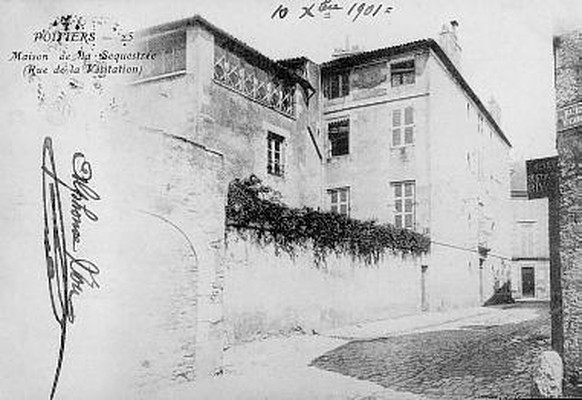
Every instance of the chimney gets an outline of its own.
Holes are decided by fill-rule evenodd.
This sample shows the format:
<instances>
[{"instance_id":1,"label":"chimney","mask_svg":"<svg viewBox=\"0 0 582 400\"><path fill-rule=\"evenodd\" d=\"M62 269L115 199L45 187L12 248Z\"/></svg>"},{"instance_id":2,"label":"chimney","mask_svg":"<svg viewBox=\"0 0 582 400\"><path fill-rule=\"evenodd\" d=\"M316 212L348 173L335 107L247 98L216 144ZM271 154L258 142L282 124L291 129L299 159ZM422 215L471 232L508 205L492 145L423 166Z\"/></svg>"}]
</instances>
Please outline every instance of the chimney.
<instances>
[{"instance_id":1,"label":"chimney","mask_svg":"<svg viewBox=\"0 0 582 400\"><path fill-rule=\"evenodd\" d=\"M364 49L357 45L352 45L350 46L349 36L346 36L345 44L345 48L335 48L332 54L332 59L340 58L349 56L360 53L364 51Z\"/></svg>"},{"instance_id":2,"label":"chimney","mask_svg":"<svg viewBox=\"0 0 582 400\"><path fill-rule=\"evenodd\" d=\"M457 69L461 70L461 52L462 50L458 42L458 33L457 33L459 24L455 19L446 24L443 25L438 39L438 43L453 63Z\"/></svg>"},{"instance_id":3,"label":"chimney","mask_svg":"<svg viewBox=\"0 0 582 400\"><path fill-rule=\"evenodd\" d=\"M501 125L501 109L499 105L493 96L491 96L488 101L487 106L488 109L491 115L498 125Z\"/></svg>"}]
</instances>

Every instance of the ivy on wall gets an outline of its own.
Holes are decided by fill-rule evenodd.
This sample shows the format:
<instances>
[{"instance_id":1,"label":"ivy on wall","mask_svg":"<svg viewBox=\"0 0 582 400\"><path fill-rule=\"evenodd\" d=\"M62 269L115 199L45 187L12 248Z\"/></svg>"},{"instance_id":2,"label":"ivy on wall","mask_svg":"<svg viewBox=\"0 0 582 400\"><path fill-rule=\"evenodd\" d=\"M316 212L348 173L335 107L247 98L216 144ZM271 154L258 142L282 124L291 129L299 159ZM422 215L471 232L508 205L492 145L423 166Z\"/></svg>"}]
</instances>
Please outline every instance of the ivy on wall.
<instances>
[{"instance_id":1,"label":"ivy on wall","mask_svg":"<svg viewBox=\"0 0 582 400\"><path fill-rule=\"evenodd\" d=\"M253 175L243 180L236 179L230 183L226 209L226 220L227 228L233 229L244 235L250 235L253 240L261 245L273 244L276 251L283 251L294 257L298 250L312 247L315 257L316 265L320 265L331 252L339 255L347 255L366 264L375 264L385 253L418 255L429 252L430 240L427 236L408 230L397 228L389 224L380 224L375 221L360 221L337 213L317 211L310 208L291 208L283 204L278 193L263 184L259 178Z\"/></svg>"}]
</instances>

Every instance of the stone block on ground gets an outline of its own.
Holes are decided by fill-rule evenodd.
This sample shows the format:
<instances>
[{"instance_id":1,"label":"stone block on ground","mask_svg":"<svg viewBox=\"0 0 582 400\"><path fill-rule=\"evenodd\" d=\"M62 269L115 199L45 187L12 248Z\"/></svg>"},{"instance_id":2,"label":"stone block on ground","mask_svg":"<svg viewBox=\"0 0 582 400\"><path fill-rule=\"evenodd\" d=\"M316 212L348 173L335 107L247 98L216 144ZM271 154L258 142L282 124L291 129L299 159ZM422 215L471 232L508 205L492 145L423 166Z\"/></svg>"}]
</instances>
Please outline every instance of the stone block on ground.
<instances>
[{"instance_id":1,"label":"stone block on ground","mask_svg":"<svg viewBox=\"0 0 582 400\"><path fill-rule=\"evenodd\" d=\"M539 357L534 373L534 395L546 398L557 398L562 396L562 390L563 368L562 361L558 353L551 351L544 351Z\"/></svg>"}]
</instances>

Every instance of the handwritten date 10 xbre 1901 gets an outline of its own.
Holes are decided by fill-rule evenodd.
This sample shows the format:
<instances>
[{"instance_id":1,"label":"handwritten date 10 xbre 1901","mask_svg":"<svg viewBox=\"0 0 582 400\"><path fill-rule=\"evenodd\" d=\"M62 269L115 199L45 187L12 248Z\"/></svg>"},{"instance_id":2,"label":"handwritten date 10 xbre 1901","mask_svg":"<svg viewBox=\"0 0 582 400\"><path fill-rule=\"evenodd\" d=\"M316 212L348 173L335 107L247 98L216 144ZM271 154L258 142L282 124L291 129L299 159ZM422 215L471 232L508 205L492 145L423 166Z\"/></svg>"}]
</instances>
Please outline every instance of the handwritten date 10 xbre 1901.
<instances>
[{"instance_id":1,"label":"handwritten date 10 xbre 1901","mask_svg":"<svg viewBox=\"0 0 582 400\"><path fill-rule=\"evenodd\" d=\"M73 303L73 296L78 296L83 292L84 285L94 288L100 287L95 277L101 272L96 264L86 259L77 257L78 245L81 241L80 227L83 216L92 221L98 221L97 215L88 209L86 202L100 200L100 196L88 185L93 175L91 165L82 153L76 152L72 158L72 183L67 183L58 177L55 161L51 137L46 137L43 144L42 159L42 193L44 212L44 242L49 294L52 310L55 318L60 327L60 342L58 359L51 391L50 400L54 397L60 374L64 354L67 331L67 325L74 322L75 318ZM73 240L72 251L68 250L61 194L61 189L71 194L71 217L72 223L71 234Z\"/></svg>"},{"instance_id":2,"label":"handwritten date 10 xbre 1901","mask_svg":"<svg viewBox=\"0 0 582 400\"><path fill-rule=\"evenodd\" d=\"M344 12L353 22L363 17L375 17L382 14L390 14L394 11L394 6L390 6L380 3L353 2L350 4L346 4L333 0L323 0L319 2L306 3L297 14L299 20L307 20L314 19L319 15L327 19L331 18L332 14ZM289 14L291 5L280 4L271 15L271 19L284 20ZM292 11L291 15L295 14Z\"/></svg>"}]
</instances>

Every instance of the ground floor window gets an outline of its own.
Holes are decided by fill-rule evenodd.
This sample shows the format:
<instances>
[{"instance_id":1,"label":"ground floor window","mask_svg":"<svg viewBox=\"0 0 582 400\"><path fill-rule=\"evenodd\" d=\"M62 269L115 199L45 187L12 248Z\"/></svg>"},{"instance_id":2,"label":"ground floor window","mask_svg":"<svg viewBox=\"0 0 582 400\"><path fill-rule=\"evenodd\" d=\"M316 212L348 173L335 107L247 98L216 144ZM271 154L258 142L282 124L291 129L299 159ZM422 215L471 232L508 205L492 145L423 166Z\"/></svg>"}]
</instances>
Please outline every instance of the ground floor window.
<instances>
[{"instance_id":1,"label":"ground floor window","mask_svg":"<svg viewBox=\"0 0 582 400\"><path fill-rule=\"evenodd\" d=\"M350 206L350 198L349 187L340 188L332 189L328 190L330 201L330 210L333 212L339 213L343 215L349 216Z\"/></svg>"},{"instance_id":2,"label":"ground floor window","mask_svg":"<svg viewBox=\"0 0 582 400\"><path fill-rule=\"evenodd\" d=\"M405 181L403 182L393 182L392 184L394 200L394 223L396 227L409 229L413 229L415 224L415 181Z\"/></svg>"}]
</instances>

